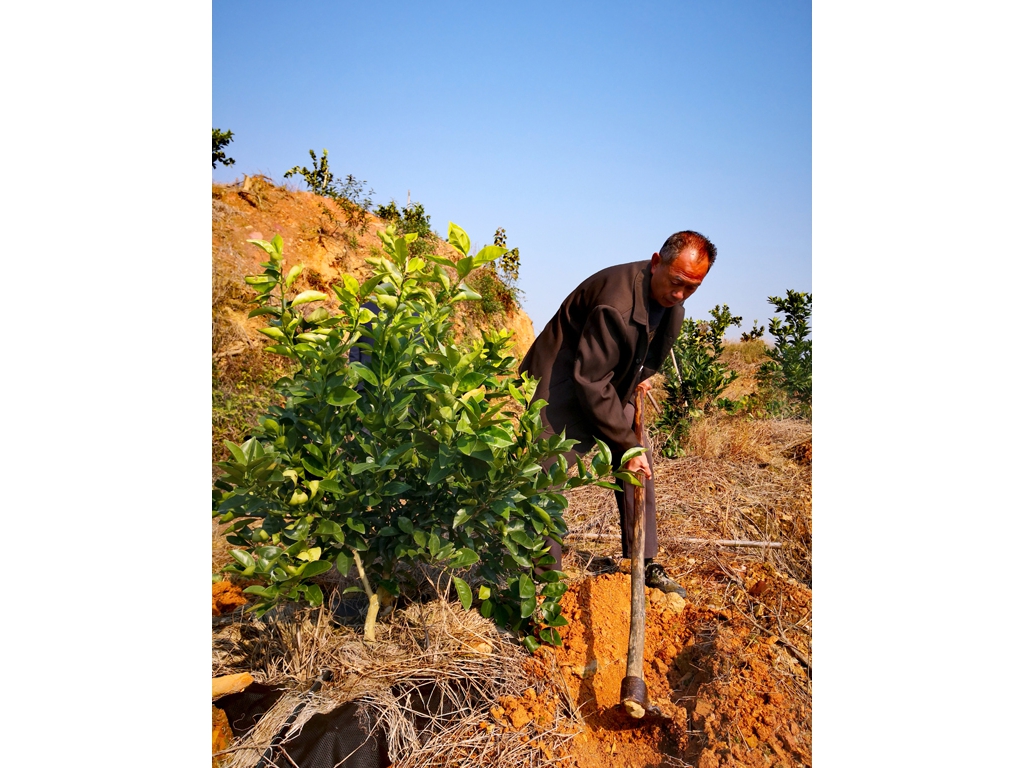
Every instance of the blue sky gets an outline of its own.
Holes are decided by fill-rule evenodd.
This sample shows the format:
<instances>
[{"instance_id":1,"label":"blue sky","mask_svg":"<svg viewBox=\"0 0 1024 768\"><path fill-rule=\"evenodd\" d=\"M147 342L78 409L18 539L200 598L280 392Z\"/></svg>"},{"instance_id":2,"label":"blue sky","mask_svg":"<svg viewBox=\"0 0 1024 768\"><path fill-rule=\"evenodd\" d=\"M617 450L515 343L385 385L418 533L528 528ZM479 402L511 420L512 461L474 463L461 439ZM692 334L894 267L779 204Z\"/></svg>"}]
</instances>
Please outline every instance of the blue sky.
<instances>
[{"instance_id":1,"label":"blue sky","mask_svg":"<svg viewBox=\"0 0 1024 768\"><path fill-rule=\"evenodd\" d=\"M467 230L475 247L490 242L497 227L505 227L509 245L521 248L523 303L538 333L568 292L591 273L613 264L649 258L671 232L695 228L718 245L719 259L701 289L687 302L689 316L702 317L720 302L744 318L744 329L772 315L767 296L811 289L811 3L515 3L501 7L455 3L275 3L218 1L213 4L213 125L236 135L228 151L237 164L214 170L213 180L228 181L259 170L282 182L285 169L309 163L308 149L328 149L332 172L367 180L377 202L422 201L436 231L444 237L450 220Z\"/></svg>"}]
</instances>

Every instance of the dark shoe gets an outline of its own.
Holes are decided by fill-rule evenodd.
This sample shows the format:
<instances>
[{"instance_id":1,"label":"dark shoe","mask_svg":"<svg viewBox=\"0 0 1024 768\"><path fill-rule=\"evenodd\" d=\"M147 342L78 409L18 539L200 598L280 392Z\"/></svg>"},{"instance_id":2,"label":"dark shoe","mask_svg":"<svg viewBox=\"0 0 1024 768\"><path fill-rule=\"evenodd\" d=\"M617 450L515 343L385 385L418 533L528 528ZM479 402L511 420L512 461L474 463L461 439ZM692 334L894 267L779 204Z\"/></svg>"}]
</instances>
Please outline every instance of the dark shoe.
<instances>
[{"instance_id":1,"label":"dark shoe","mask_svg":"<svg viewBox=\"0 0 1024 768\"><path fill-rule=\"evenodd\" d=\"M645 568L645 585L651 588L658 589L665 593L678 593L682 598L686 598L686 591L684 587L674 580L669 577L662 566L654 562L649 562Z\"/></svg>"}]
</instances>

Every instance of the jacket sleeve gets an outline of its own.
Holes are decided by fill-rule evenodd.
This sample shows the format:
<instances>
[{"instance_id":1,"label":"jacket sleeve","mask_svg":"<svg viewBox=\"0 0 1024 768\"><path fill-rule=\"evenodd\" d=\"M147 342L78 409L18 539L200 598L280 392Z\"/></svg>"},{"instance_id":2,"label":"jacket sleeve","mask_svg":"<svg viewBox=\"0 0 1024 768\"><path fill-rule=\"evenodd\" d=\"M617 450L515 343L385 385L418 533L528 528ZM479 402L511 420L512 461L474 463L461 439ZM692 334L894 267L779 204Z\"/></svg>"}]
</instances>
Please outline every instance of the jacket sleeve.
<instances>
[{"instance_id":1,"label":"jacket sleeve","mask_svg":"<svg viewBox=\"0 0 1024 768\"><path fill-rule=\"evenodd\" d=\"M622 402L611 383L621 355L632 353L625 339L622 317L618 311L609 306L598 306L591 312L581 333L574 365L574 379L577 397L584 411L590 419L616 447L624 451L639 445L633 432L632 425L625 415Z\"/></svg>"}]
</instances>

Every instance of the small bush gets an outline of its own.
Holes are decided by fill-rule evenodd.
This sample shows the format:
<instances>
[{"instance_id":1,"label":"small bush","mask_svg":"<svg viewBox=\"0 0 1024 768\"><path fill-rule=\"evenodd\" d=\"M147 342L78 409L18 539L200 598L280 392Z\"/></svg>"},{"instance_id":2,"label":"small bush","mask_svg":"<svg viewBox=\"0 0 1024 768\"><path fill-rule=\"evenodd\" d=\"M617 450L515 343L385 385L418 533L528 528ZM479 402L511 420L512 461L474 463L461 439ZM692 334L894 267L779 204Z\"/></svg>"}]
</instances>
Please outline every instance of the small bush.
<instances>
[{"instance_id":1,"label":"small bush","mask_svg":"<svg viewBox=\"0 0 1024 768\"><path fill-rule=\"evenodd\" d=\"M372 202L373 189L366 191L366 182L358 180L349 173L342 184L336 183L328 163L328 151L323 148L321 159L317 158L314 151L310 148L309 153L313 163L312 169L296 165L284 173L285 179L297 175L301 176L309 189L315 194L330 198L336 202L346 216L349 225L361 232L365 231L369 221L368 213Z\"/></svg>"},{"instance_id":2,"label":"small bush","mask_svg":"<svg viewBox=\"0 0 1024 768\"><path fill-rule=\"evenodd\" d=\"M753 322L752 328L748 331L741 334L741 342L751 342L763 338L765 330L765 325L757 326L757 322L756 318Z\"/></svg>"},{"instance_id":3,"label":"small bush","mask_svg":"<svg viewBox=\"0 0 1024 768\"><path fill-rule=\"evenodd\" d=\"M773 317L770 323L770 332L774 340L774 347L767 349L766 353L769 359L763 363L757 374L760 383L766 392L781 395L774 399L773 410L786 410L787 405L803 415L810 417L812 402L812 344L809 338L812 303L812 294L788 290L786 297L769 297L768 301L774 306L776 312L783 314L784 318Z\"/></svg>"},{"instance_id":4,"label":"small bush","mask_svg":"<svg viewBox=\"0 0 1024 768\"><path fill-rule=\"evenodd\" d=\"M216 169L218 161L225 166L229 166L234 164L235 160L226 156L224 149L233 139L233 134L230 130L223 132L219 129L213 127L212 132L212 167Z\"/></svg>"},{"instance_id":5,"label":"small bush","mask_svg":"<svg viewBox=\"0 0 1024 768\"><path fill-rule=\"evenodd\" d=\"M566 624L558 603L566 588L562 571L536 572L554 563L544 537L558 539L565 534L563 489L594 483L610 488L611 452L602 443L590 468L580 460L573 478L562 454L574 443L557 435L542 440L541 401L529 404L536 382L518 379L509 331L491 332L476 342L456 343L452 320L456 302L480 298L463 283L472 271L500 257L505 249L489 245L470 257L468 236L451 224L448 241L463 255L456 263L428 252L423 259L410 253L416 234L398 235L393 225L381 234L383 255L368 260L374 273L361 284L349 275L331 288L340 303L337 312L305 306L326 300L325 292L291 290L303 268L284 269L281 236L271 242L251 241L269 255L262 274L245 278L257 293L251 315L271 318L263 333L274 342L267 349L292 361L297 370L275 385L285 404L269 408L246 443L227 445L232 457L218 465L223 471L214 492L214 515L229 526L228 541L236 547L228 571L263 583L245 589L258 598L258 614L287 599L321 604L325 596L316 578L335 568L343 576L355 567L370 603L364 634L372 641L379 604L409 591L417 568L441 569L448 574L465 609L477 600L481 613L514 630L529 629L525 644L533 650L541 641L560 644L557 628ZM361 361L349 361L353 347L361 351ZM547 472L541 464L558 457ZM478 584L475 598L469 579Z\"/></svg>"},{"instance_id":6,"label":"small bush","mask_svg":"<svg viewBox=\"0 0 1024 768\"><path fill-rule=\"evenodd\" d=\"M661 369L664 376L666 396L662 413L654 427L665 435L663 453L669 457L678 455L692 420L699 418L714 405L727 406L731 403L719 401L720 396L738 375L719 361L724 349L724 335L729 326L739 326L743 318L732 315L727 305L717 306L710 311L712 321L698 321L688 318L684 320L680 335L672 347L670 356Z\"/></svg>"},{"instance_id":7,"label":"small bush","mask_svg":"<svg viewBox=\"0 0 1024 768\"><path fill-rule=\"evenodd\" d=\"M474 275L471 285L481 296L479 310L485 316L499 313L508 314L517 310L520 306L519 299L520 291L516 284L519 276L520 257L518 248L506 250L506 236L504 228L499 228L495 234L493 244L505 250L501 258L491 263Z\"/></svg>"},{"instance_id":8,"label":"small bush","mask_svg":"<svg viewBox=\"0 0 1024 768\"><path fill-rule=\"evenodd\" d=\"M430 217L425 211L423 204L419 202L413 202L400 210L393 199L386 205L379 205L375 212L378 217L393 225L397 235L415 234L417 238L410 244L410 253L414 256L421 256L432 248L438 238L430 227Z\"/></svg>"}]
</instances>

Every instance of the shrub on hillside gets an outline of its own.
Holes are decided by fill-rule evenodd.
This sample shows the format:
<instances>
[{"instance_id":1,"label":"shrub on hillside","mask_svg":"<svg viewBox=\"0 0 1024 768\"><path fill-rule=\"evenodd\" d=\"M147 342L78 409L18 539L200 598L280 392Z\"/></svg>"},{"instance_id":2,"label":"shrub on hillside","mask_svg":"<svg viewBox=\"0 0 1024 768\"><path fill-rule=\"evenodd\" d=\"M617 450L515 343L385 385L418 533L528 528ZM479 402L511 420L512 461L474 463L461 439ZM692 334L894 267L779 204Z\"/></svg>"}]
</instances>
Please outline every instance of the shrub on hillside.
<instances>
[{"instance_id":1,"label":"shrub on hillside","mask_svg":"<svg viewBox=\"0 0 1024 768\"><path fill-rule=\"evenodd\" d=\"M766 353L769 359L763 363L758 373L758 379L766 391L780 394L781 401L776 397L776 409L783 408L788 405L804 415L810 416L812 401L812 344L809 338L812 303L812 294L788 290L785 297L769 297L768 301L774 306L776 312L783 314L784 318L773 317L770 323L769 331L774 340L774 346L768 349Z\"/></svg>"},{"instance_id":2,"label":"shrub on hillside","mask_svg":"<svg viewBox=\"0 0 1024 768\"><path fill-rule=\"evenodd\" d=\"M403 236L409 234L417 235L409 247L411 256L421 256L426 252L431 250L437 238L430 225L430 217L425 211L423 204L419 202L413 202L400 210L393 199L386 205L379 205L375 212L378 217L393 225L397 235Z\"/></svg>"},{"instance_id":3,"label":"shrub on hillside","mask_svg":"<svg viewBox=\"0 0 1024 768\"><path fill-rule=\"evenodd\" d=\"M323 148L321 159L317 158L314 151L310 148L309 153L313 163L312 169L296 165L284 173L285 179L297 175L302 177L311 192L334 200L345 214L349 224L361 232L365 230L369 220L368 213L372 203L373 190L366 191L366 181L357 180L352 174L348 174L343 183L337 183L327 161L328 151Z\"/></svg>"},{"instance_id":4,"label":"shrub on hillside","mask_svg":"<svg viewBox=\"0 0 1024 768\"><path fill-rule=\"evenodd\" d=\"M665 379L666 396L662 413L654 427L666 436L663 451L668 456L677 455L691 420L700 417L717 402L723 392L738 375L719 361L724 349L724 335L729 326L740 326L743 318L732 315L727 305L716 306L710 312L712 320L699 321L689 318L684 320L679 336L671 349L670 356L661 369Z\"/></svg>"},{"instance_id":5,"label":"shrub on hillside","mask_svg":"<svg viewBox=\"0 0 1024 768\"><path fill-rule=\"evenodd\" d=\"M227 157L223 150L232 140L234 134L230 130L223 132L219 129L213 127L212 132L212 167L216 169L218 161L225 166L233 165L235 162L234 158Z\"/></svg>"},{"instance_id":6,"label":"shrub on hillside","mask_svg":"<svg viewBox=\"0 0 1024 768\"><path fill-rule=\"evenodd\" d=\"M544 537L559 539L567 530L561 514L568 502L560 490L592 483L610 487L611 453L602 443L589 469L582 460L571 478L563 454L574 442L557 435L541 440L540 401L529 404L536 382L518 380L508 331L492 332L476 342L456 343L451 322L456 302L480 298L464 282L475 269L500 257L505 249L489 245L470 257L468 236L452 224L448 240L463 256L455 263L430 253L411 255L415 234L398 235L393 225L381 234L384 255L369 259L373 273L362 285L349 275L331 288L340 303L337 312L305 306L328 298L319 291L291 291L302 267L283 268L282 240L252 241L269 255L262 274L245 278L257 293L253 315L271 318L263 333L274 342L270 350L291 360L298 370L276 384L285 405L270 407L251 438L241 445L228 444L232 459L218 464L224 474L216 483L213 514L229 525L228 541L236 547L229 571L262 582L245 590L259 599L258 614L284 600L304 600L316 606L325 599L318 578L334 567L344 576L354 567L370 602L365 633L371 641L378 607L407 590L418 566L444 570L466 609L475 601L469 582L475 579L480 612L514 630L529 628L533 632L524 642L532 648L542 641L560 644L557 627L566 624L558 603L565 589L562 571L535 572L553 563ZM560 456L547 472L541 464Z\"/></svg>"}]
</instances>

